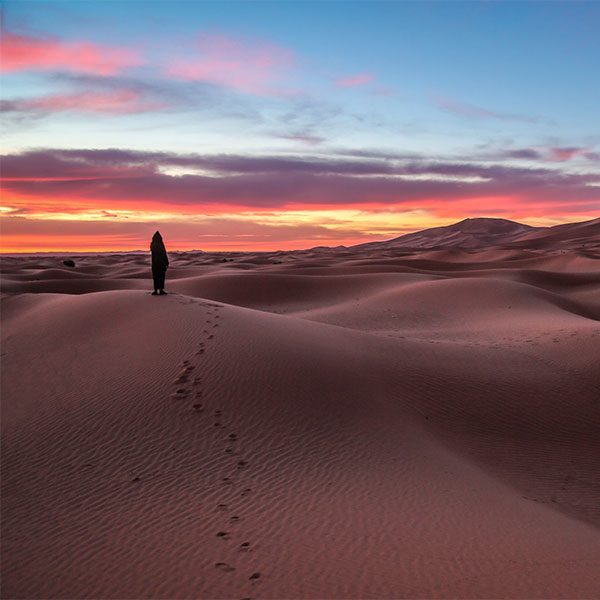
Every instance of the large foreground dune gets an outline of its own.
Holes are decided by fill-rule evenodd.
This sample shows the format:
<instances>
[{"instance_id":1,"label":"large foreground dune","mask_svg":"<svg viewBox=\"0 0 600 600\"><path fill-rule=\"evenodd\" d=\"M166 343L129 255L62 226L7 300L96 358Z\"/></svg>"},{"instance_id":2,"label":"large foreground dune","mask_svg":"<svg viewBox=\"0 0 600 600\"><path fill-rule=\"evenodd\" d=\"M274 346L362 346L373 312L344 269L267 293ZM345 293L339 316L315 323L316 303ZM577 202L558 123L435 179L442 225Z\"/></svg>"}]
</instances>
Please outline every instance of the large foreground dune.
<instances>
[{"instance_id":1,"label":"large foreground dune","mask_svg":"<svg viewBox=\"0 0 600 600\"><path fill-rule=\"evenodd\" d=\"M150 296L149 257L137 254L76 256L74 269L63 265L61 256L9 257L2 261L2 581L4 598L592 598L600 595L600 260L590 251L537 252L523 247L472 252L449 249L397 253L366 248L265 254L172 254L165 298Z\"/></svg>"}]
</instances>

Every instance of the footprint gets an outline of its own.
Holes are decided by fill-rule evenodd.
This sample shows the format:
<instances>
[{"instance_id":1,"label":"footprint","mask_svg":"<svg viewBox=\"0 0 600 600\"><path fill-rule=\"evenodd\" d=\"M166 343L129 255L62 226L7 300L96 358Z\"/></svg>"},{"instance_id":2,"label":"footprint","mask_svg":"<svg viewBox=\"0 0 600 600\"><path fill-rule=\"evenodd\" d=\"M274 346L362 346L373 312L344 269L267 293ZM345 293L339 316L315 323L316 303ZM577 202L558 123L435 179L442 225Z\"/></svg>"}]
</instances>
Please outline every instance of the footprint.
<instances>
[{"instance_id":1,"label":"footprint","mask_svg":"<svg viewBox=\"0 0 600 600\"><path fill-rule=\"evenodd\" d=\"M228 508L227 504L221 503L217 505L216 510L219 511L227 511L228 509Z\"/></svg>"},{"instance_id":2,"label":"footprint","mask_svg":"<svg viewBox=\"0 0 600 600\"><path fill-rule=\"evenodd\" d=\"M230 520L233 523L237 523L241 520L239 516L235 515L231 517Z\"/></svg>"},{"instance_id":3,"label":"footprint","mask_svg":"<svg viewBox=\"0 0 600 600\"><path fill-rule=\"evenodd\" d=\"M251 575L249 579L252 580L257 580L261 578L261 574L257 572Z\"/></svg>"},{"instance_id":4,"label":"footprint","mask_svg":"<svg viewBox=\"0 0 600 600\"><path fill-rule=\"evenodd\" d=\"M237 464L237 468L240 469L244 469L248 464L248 462L243 460L240 460Z\"/></svg>"},{"instance_id":5,"label":"footprint","mask_svg":"<svg viewBox=\"0 0 600 600\"><path fill-rule=\"evenodd\" d=\"M214 338L214 334L213 336L212 334L208 336L208 338L209 340Z\"/></svg>"},{"instance_id":6,"label":"footprint","mask_svg":"<svg viewBox=\"0 0 600 600\"><path fill-rule=\"evenodd\" d=\"M219 417L222 416L222 410L217 409L217 410L214 411L214 413L215 417Z\"/></svg>"},{"instance_id":7,"label":"footprint","mask_svg":"<svg viewBox=\"0 0 600 600\"><path fill-rule=\"evenodd\" d=\"M226 478L222 478L222 482L227 485L229 485L233 484L233 481L228 477L224 477Z\"/></svg>"},{"instance_id":8,"label":"footprint","mask_svg":"<svg viewBox=\"0 0 600 600\"><path fill-rule=\"evenodd\" d=\"M216 537L218 537L224 539L230 539L228 532L220 531L218 533L217 531Z\"/></svg>"},{"instance_id":9,"label":"footprint","mask_svg":"<svg viewBox=\"0 0 600 600\"><path fill-rule=\"evenodd\" d=\"M252 490L251 488L247 488L242 491L241 496L244 497L248 495L252 492Z\"/></svg>"},{"instance_id":10,"label":"footprint","mask_svg":"<svg viewBox=\"0 0 600 600\"><path fill-rule=\"evenodd\" d=\"M228 439L232 440L233 441L237 440L237 435L235 433L231 433L230 435L229 433Z\"/></svg>"},{"instance_id":11,"label":"footprint","mask_svg":"<svg viewBox=\"0 0 600 600\"><path fill-rule=\"evenodd\" d=\"M248 542L242 542L244 543L240 544L240 551L248 551L249 547L250 547L250 543Z\"/></svg>"},{"instance_id":12,"label":"footprint","mask_svg":"<svg viewBox=\"0 0 600 600\"><path fill-rule=\"evenodd\" d=\"M189 374L194 368L193 366L188 366L179 373L178 377L175 381L175 384L183 383L187 381L188 381L189 377L188 378Z\"/></svg>"},{"instance_id":13,"label":"footprint","mask_svg":"<svg viewBox=\"0 0 600 600\"><path fill-rule=\"evenodd\" d=\"M197 403L193 404L193 409L198 412L202 412L204 409L202 404L200 403Z\"/></svg>"},{"instance_id":14,"label":"footprint","mask_svg":"<svg viewBox=\"0 0 600 600\"><path fill-rule=\"evenodd\" d=\"M215 562L215 567L225 572L230 572L235 571L235 568L231 566L227 563L221 562L217 562L216 564Z\"/></svg>"}]
</instances>

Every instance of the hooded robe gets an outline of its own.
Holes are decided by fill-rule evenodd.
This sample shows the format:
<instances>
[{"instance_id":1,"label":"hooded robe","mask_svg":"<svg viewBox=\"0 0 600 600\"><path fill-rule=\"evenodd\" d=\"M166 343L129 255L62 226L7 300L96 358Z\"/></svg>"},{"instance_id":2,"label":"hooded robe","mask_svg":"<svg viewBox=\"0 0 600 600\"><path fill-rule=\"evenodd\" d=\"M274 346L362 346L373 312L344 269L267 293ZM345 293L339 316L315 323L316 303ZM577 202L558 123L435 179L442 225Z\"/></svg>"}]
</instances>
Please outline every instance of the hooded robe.
<instances>
[{"instance_id":1,"label":"hooded robe","mask_svg":"<svg viewBox=\"0 0 600 600\"><path fill-rule=\"evenodd\" d=\"M152 258L152 271L155 285L155 289L164 289L164 279L169 262L163 241L159 231L156 231L152 239L150 247Z\"/></svg>"}]
</instances>

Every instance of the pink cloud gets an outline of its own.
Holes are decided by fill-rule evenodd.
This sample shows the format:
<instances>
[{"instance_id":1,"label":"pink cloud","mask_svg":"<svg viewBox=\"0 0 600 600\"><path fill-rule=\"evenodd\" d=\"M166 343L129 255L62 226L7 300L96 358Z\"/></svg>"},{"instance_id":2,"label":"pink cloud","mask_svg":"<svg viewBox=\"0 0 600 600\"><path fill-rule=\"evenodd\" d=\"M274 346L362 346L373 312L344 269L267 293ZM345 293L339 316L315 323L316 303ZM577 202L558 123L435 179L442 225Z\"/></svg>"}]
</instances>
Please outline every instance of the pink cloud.
<instances>
[{"instance_id":1,"label":"pink cloud","mask_svg":"<svg viewBox=\"0 0 600 600\"><path fill-rule=\"evenodd\" d=\"M53 37L43 38L20 35L9 32L3 32L0 42L0 50L2 57L0 65L0 71L6 72L28 70L46 70L59 69L80 72L108 75L121 71L127 67L139 65L142 61L137 51L127 48L112 48L87 42L65 42Z\"/></svg>"},{"instance_id":2,"label":"pink cloud","mask_svg":"<svg viewBox=\"0 0 600 600\"><path fill-rule=\"evenodd\" d=\"M590 148L567 147L563 148L557 147L553 147L548 149L551 159L557 161L561 162L570 160L579 156L589 153Z\"/></svg>"},{"instance_id":3,"label":"pink cloud","mask_svg":"<svg viewBox=\"0 0 600 600\"><path fill-rule=\"evenodd\" d=\"M335 82L337 86L342 87L352 87L362 85L371 81L375 80L375 75L370 73L365 72L358 74L336 79Z\"/></svg>"},{"instance_id":4,"label":"pink cloud","mask_svg":"<svg viewBox=\"0 0 600 600\"><path fill-rule=\"evenodd\" d=\"M163 109L166 105L157 103L145 102L141 100L142 92L131 88L105 92L87 92L51 95L39 98L7 101L2 103L2 109L6 111L29 112L61 112L65 111L119 114L133 114Z\"/></svg>"},{"instance_id":5,"label":"pink cloud","mask_svg":"<svg viewBox=\"0 0 600 600\"><path fill-rule=\"evenodd\" d=\"M169 75L187 80L197 80L213 83L256 95L281 95L287 93L279 87L278 83L295 62L295 54L291 49L262 40L238 39L222 34L202 34L196 44L196 55L192 57L187 56L166 68Z\"/></svg>"}]
</instances>

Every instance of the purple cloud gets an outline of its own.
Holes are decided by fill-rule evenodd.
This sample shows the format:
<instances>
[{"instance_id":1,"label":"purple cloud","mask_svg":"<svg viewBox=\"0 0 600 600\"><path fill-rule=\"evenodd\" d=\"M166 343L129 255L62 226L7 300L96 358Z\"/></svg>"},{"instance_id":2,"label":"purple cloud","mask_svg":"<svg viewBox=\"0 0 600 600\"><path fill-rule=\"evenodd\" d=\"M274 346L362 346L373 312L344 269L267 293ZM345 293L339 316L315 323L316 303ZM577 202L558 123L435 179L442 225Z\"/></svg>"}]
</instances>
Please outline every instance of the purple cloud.
<instances>
[{"instance_id":1,"label":"purple cloud","mask_svg":"<svg viewBox=\"0 0 600 600\"><path fill-rule=\"evenodd\" d=\"M47 150L8 155L3 158L4 190L20 196L43 198L46 204L54 198L58 204L72 197L75 203L85 198L107 210L111 202L140 208L147 204L167 206L216 207L282 208L288 206L335 205L339 206L400 205L420 206L425 202L435 205L441 202L461 202L471 198L515 198L526 205L560 203L585 205L596 212L600 206L600 187L600 175L566 173L558 169L529 168L461 162L422 160L350 159L311 157L253 157L229 155L182 155L109 149L105 150ZM169 174L174 166L182 174Z\"/></svg>"}]
</instances>

